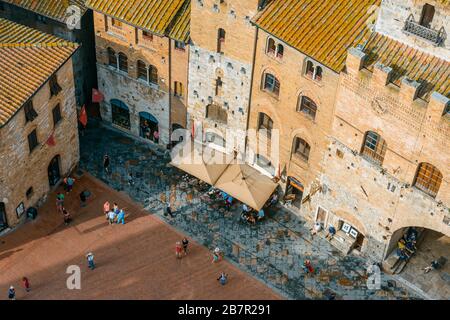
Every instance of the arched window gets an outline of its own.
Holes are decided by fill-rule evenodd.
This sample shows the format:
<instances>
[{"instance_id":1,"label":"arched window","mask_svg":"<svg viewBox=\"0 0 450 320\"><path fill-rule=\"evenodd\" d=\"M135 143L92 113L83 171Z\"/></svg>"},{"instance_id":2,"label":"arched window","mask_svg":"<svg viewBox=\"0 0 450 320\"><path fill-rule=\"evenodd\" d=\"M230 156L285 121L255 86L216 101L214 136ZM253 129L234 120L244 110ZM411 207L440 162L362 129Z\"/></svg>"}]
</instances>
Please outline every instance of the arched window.
<instances>
[{"instance_id":1,"label":"arched window","mask_svg":"<svg viewBox=\"0 0 450 320\"><path fill-rule=\"evenodd\" d=\"M109 46L107 50L108 54L108 60L109 65L114 67L117 68L117 60L115 50L111 48Z\"/></svg>"},{"instance_id":2,"label":"arched window","mask_svg":"<svg viewBox=\"0 0 450 320\"><path fill-rule=\"evenodd\" d=\"M373 131L366 132L364 142L361 153L365 158L370 160L380 165L383 163L384 158L387 146L385 141L382 137Z\"/></svg>"},{"instance_id":3,"label":"arched window","mask_svg":"<svg viewBox=\"0 0 450 320\"><path fill-rule=\"evenodd\" d=\"M319 66L317 66L316 69L315 80L320 81L322 80L322 75L323 71L321 67Z\"/></svg>"},{"instance_id":4,"label":"arched window","mask_svg":"<svg viewBox=\"0 0 450 320\"><path fill-rule=\"evenodd\" d=\"M283 45L279 44L277 46L277 54L276 54L278 58L282 58L284 53L284 49Z\"/></svg>"},{"instance_id":5,"label":"arched window","mask_svg":"<svg viewBox=\"0 0 450 320\"><path fill-rule=\"evenodd\" d=\"M314 66L312 61L307 61L306 71L306 75L310 77L311 78L313 78L314 74Z\"/></svg>"},{"instance_id":6,"label":"arched window","mask_svg":"<svg viewBox=\"0 0 450 320\"><path fill-rule=\"evenodd\" d=\"M130 116L129 109L126 104L121 101L116 99L112 99L110 102L111 106L112 116L112 122L117 125L124 128L129 130L130 128Z\"/></svg>"},{"instance_id":7,"label":"arched window","mask_svg":"<svg viewBox=\"0 0 450 320\"><path fill-rule=\"evenodd\" d=\"M257 125L258 130L266 130L268 136L271 136L271 132L273 128L273 121L267 114L263 113L259 113L258 120L258 127Z\"/></svg>"},{"instance_id":8,"label":"arched window","mask_svg":"<svg viewBox=\"0 0 450 320\"><path fill-rule=\"evenodd\" d=\"M213 103L206 106L206 118L214 121L226 124L227 122L227 118L228 114L227 110L218 105Z\"/></svg>"},{"instance_id":9,"label":"arched window","mask_svg":"<svg viewBox=\"0 0 450 320\"><path fill-rule=\"evenodd\" d=\"M417 172L414 183L414 186L428 194L433 197L435 197L439 190L443 177L441 173L437 168L430 164L426 163L420 163Z\"/></svg>"},{"instance_id":10,"label":"arched window","mask_svg":"<svg viewBox=\"0 0 450 320\"><path fill-rule=\"evenodd\" d=\"M137 61L138 77L138 78L143 80L147 81L147 69L146 65L143 61L139 60Z\"/></svg>"},{"instance_id":11,"label":"arched window","mask_svg":"<svg viewBox=\"0 0 450 320\"><path fill-rule=\"evenodd\" d=\"M299 100L299 105L298 103L297 111L301 112L307 115L313 119L315 119L317 110L317 106L314 102L313 100L306 96L301 96Z\"/></svg>"},{"instance_id":12,"label":"arched window","mask_svg":"<svg viewBox=\"0 0 450 320\"><path fill-rule=\"evenodd\" d=\"M264 78L263 89L277 96L279 95L280 87L280 83L277 78L273 75L269 73L265 73L264 76Z\"/></svg>"},{"instance_id":13,"label":"arched window","mask_svg":"<svg viewBox=\"0 0 450 320\"><path fill-rule=\"evenodd\" d=\"M126 55L124 53L120 52L118 56L119 56L119 70L123 71L124 72L128 72L128 59Z\"/></svg>"},{"instance_id":14,"label":"arched window","mask_svg":"<svg viewBox=\"0 0 450 320\"><path fill-rule=\"evenodd\" d=\"M269 54L275 55L276 49L276 47L274 39L269 37L268 40L267 44L266 53Z\"/></svg>"},{"instance_id":15,"label":"arched window","mask_svg":"<svg viewBox=\"0 0 450 320\"><path fill-rule=\"evenodd\" d=\"M309 159L310 150L310 146L306 141L299 137L296 137L294 140L294 150L293 148L294 153L307 162Z\"/></svg>"},{"instance_id":16,"label":"arched window","mask_svg":"<svg viewBox=\"0 0 450 320\"><path fill-rule=\"evenodd\" d=\"M152 65L150 65L149 68L149 82L157 85L158 83L158 71L156 67Z\"/></svg>"}]
</instances>

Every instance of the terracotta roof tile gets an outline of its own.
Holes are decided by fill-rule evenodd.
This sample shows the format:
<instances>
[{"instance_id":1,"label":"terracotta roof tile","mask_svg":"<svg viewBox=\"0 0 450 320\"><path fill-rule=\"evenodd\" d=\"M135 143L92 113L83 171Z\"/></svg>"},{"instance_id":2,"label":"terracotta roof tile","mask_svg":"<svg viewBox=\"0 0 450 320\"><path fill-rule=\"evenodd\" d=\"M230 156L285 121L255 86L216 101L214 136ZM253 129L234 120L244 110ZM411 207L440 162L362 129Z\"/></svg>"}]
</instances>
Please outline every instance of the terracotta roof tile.
<instances>
[{"instance_id":1,"label":"terracotta roof tile","mask_svg":"<svg viewBox=\"0 0 450 320\"><path fill-rule=\"evenodd\" d=\"M48 79L60 66L66 62L77 49L78 45L48 34L15 23L5 19L0 19L0 127L7 123L23 105Z\"/></svg>"},{"instance_id":2,"label":"terracotta roof tile","mask_svg":"<svg viewBox=\"0 0 450 320\"><path fill-rule=\"evenodd\" d=\"M190 19L191 5L191 1L189 0L185 2L183 7L180 11L175 19L173 26L170 31L168 35L172 39L184 42L188 42L190 37Z\"/></svg>"},{"instance_id":3,"label":"terracotta roof tile","mask_svg":"<svg viewBox=\"0 0 450 320\"><path fill-rule=\"evenodd\" d=\"M44 16L54 19L61 22L65 22L67 15L67 8L72 5L78 6L81 10L82 15L86 12L87 8L85 5L85 0L1 0L6 2L23 8L37 13Z\"/></svg>"},{"instance_id":4,"label":"terracotta roof tile","mask_svg":"<svg viewBox=\"0 0 450 320\"><path fill-rule=\"evenodd\" d=\"M335 71L339 72L343 69L346 59L348 49L362 43L368 39L370 34L369 25L374 18L374 9L380 5L382 0L273 0L266 8L253 19L254 23L262 29L280 39L294 48L309 56Z\"/></svg>"},{"instance_id":5,"label":"terracotta roof tile","mask_svg":"<svg viewBox=\"0 0 450 320\"><path fill-rule=\"evenodd\" d=\"M391 81L399 86L402 77L406 77L424 84L420 95L426 99L434 91L442 94L450 98L450 63L435 56L426 53L378 33L374 33L366 45L364 51L368 56L365 62L365 67L371 70L376 62L379 62L394 69L393 70Z\"/></svg>"},{"instance_id":6,"label":"terracotta roof tile","mask_svg":"<svg viewBox=\"0 0 450 320\"><path fill-rule=\"evenodd\" d=\"M87 0L86 4L89 8L143 29L159 35L165 35L173 24L173 20L176 18L179 11L183 6L185 0Z\"/></svg>"}]
</instances>

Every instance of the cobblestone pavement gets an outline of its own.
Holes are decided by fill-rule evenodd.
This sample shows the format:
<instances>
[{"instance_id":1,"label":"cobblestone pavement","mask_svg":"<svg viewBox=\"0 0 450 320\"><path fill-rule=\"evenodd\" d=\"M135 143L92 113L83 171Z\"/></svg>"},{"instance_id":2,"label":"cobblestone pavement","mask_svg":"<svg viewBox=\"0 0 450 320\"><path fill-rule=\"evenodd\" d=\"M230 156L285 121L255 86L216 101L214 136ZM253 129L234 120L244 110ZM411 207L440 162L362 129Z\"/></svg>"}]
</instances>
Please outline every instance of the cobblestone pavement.
<instances>
[{"instance_id":1,"label":"cobblestone pavement","mask_svg":"<svg viewBox=\"0 0 450 320\"><path fill-rule=\"evenodd\" d=\"M242 223L239 218L240 206L235 205L232 211L227 212L218 204L211 200L194 184L183 180L184 173L168 164L170 158L168 153L152 144L132 138L102 125L91 122L85 136L81 138L81 154L80 167L102 180L117 190L126 192L130 197L148 209L149 213L155 214L174 227L190 235L200 243L211 249L217 246L224 250L227 259L290 299L326 299L332 293L339 299L417 299L416 295L398 285L388 286L386 276L382 274L381 290L371 290L367 288L366 264L364 260L355 256L343 256L338 252L321 236L311 238L305 221L284 208L280 206L270 212L268 219L253 226ZM305 275L301 267L305 259L310 259L315 270L314 275ZM111 172L108 176L103 172L102 159L105 153L109 154L111 161ZM173 218L165 217L163 213L168 198L177 215ZM127 176L130 171L134 176L134 184L129 186Z\"/></svg>"}]
</instances>

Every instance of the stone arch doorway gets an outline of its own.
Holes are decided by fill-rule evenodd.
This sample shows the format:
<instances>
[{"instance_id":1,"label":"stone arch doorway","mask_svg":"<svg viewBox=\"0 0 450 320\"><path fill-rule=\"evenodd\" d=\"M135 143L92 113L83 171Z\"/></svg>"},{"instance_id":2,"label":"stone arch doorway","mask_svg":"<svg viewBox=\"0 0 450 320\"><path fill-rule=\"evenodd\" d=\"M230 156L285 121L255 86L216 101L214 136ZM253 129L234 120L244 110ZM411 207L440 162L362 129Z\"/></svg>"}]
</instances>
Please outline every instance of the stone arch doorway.
<instances>
[{"instance_id":1,"label":"stone arch doorway","mask_svg":"<svg viewBox=\"0 0 450 320\"><path fill-rule=\"evenodd\" d=\"M140 134L141 137L151 140L156 142L158 141L155 141L155 132L159 133L158 120L151 114L147 112L139 112Z\"/></svg>"},{"instance_id":2,"label":"stone arch doorway","mask_svg":"<svg viewBox=\"0 0 450 320\"><path fill-rule=\"evenodd\" d=\"M0 202L0 231L4 230L5 229L8 227L6 215L6 207L4 202Z\"/></svg>"},{"instance_id":3,"label":"stone arch doorway","mask_svg":"<svg viewBox=\"0 0 450 320\"><path fill-rule=\"evenodd\" d=\"M287 180L287 184L286 189L285 196L284 198L286 202L287 203L298 209L300 209L302 201L303 196L304 188L303 184L298 180L295 177L289 176Z\"/></svg>"},{"instance_id":4,"label":"stone arch doorway","mask_svg":"<svg viewBox=\"0 0 450 320\"><path fill-rule=\"evenodd\" d=\"M50 188L54 186L58 183L61 178L60 155L55 155L57 156L53 157L49 164L48 169L48 176Z\"/></svg>"}]
</instances>

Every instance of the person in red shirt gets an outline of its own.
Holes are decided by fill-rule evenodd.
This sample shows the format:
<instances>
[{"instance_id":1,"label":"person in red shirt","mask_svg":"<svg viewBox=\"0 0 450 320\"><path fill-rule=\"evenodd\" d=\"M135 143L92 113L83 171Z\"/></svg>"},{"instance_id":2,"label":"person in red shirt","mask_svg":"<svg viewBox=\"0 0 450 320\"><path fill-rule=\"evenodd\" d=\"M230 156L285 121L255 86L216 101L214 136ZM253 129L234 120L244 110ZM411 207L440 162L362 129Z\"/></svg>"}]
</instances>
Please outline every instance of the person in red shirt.
<instances>
[{"instance_id":1,"label":"person in red shirt","mask_svg":"<svg viewBox=\"0 0 450 320\"><path fill-rule=\"evenodd\" d=\"M179 260L182 256L182 247L180 242L178 242L180 241L176 242L176 256Z\"/></svg>"},{"instance_id":2,"label":"person in red shirt","mask_svg":"<svg viewBox=\"0 0 450 320\"><path fill-rule=\"evenodd\" d=\"M31 290L30 285L30 283L27 277L23 277L22 280L23 287L24 287L27 292L29 292Z\"/></svg>"}]
</instances>

